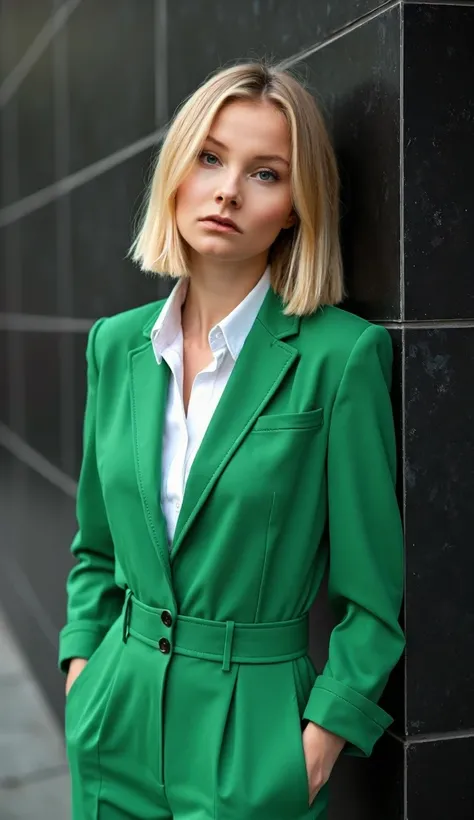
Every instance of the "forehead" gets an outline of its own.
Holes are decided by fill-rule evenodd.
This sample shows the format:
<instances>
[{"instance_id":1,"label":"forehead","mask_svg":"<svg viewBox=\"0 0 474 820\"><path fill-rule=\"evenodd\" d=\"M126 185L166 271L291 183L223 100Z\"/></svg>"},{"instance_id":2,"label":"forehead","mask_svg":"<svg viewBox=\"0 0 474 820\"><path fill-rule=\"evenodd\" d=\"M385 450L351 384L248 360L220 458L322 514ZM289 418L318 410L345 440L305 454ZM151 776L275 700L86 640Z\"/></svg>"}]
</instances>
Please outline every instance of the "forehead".
<instances>
[{"instance_id":1,"label":"forehead","mask_svg":"<svg viewBox=\"0 0 474 820\"><path fill-rule=\"evenodd\" d=\"M243 101L239 100L227 104L218 112L208 133L231 148L240 148L252 150L256 153L271 153L277 151L288 158L290 153L290 132L285 115L274 105L268 102Z\"/></svg>"}]
</instances>

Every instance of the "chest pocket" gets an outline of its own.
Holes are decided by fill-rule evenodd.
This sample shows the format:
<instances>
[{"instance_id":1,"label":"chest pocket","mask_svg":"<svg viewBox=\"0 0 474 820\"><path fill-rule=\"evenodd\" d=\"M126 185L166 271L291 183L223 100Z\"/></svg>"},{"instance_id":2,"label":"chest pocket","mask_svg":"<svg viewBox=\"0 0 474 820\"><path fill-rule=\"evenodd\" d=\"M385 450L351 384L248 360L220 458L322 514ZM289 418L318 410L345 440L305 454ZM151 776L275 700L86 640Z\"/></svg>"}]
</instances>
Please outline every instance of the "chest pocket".
<instances>
[{"instance_id":1,"label":"chest pocket","mask_svg":"<svg viewBox=\"0 0 474 820\"><path fill-rule=\"evenodd\" d=\"M323 426L324 417L323 407L299 413L271 414L261 416L257 419L252 431L262 433L270 431L275 432L292 430L296 431L311 430L317 430Z\"/></svg>"}]
</instances>

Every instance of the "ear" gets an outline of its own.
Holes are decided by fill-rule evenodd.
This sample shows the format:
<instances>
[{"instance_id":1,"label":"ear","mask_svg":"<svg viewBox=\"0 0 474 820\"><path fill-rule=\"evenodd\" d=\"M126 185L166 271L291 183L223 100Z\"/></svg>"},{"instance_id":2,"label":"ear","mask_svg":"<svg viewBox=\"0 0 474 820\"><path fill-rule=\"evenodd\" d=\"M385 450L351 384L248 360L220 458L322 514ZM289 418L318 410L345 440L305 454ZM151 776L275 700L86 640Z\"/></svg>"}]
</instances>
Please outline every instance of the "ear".
<instances>
[{"instance_id":1,"label":"ear","mask_svg":"<svg viewBox=\"0 0 474 820\"><path fill-rule=\"evenodd\" d=\"M284 229L287 229L293 226L296 222L298 218L294 208L283 226Z\"/></svg>"}]
</instances>

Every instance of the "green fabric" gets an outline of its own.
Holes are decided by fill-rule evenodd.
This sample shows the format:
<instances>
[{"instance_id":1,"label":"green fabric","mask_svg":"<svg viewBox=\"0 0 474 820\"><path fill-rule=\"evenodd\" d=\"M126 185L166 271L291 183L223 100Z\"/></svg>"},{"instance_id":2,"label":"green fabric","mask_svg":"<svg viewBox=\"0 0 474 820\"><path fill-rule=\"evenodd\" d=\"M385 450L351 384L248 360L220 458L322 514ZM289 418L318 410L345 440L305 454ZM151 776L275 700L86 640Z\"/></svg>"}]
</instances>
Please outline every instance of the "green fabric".
<instances>
[{"instance_id":1,"label":"green fabric","mask_svg":"<svg viewBox=\"0 0 474 820\"><path fill-rule=\"evenodd\" d=\"M59 666L65 672L70 657L93 657L72 687L74 719L68 725L76 810L74 820L93 820L99 804L101 820L171 816L148 811L146 801L168 793L166 766L178 792L180 766L186 763L189 781L182 781L183 801L217 799L217 807L202 804L200 818L324 818L327 789L306 809L298 800L296 781L301 785L301 751L295 742L295 724L305 717L348 739L343 754L367 755L392 719L378 704L388 676L404 650L405 638L398 622L403 590L403 535L395 491L395 435L390 398L392 347L389 331L336 307L325 307L310 317L285 317L279 298L270 288L241 352L191 468L170 554L165 521L160 505L161 443L170 370L165 362L157 366L149 336L164 299L96 322L90 331L87 348L88 384L82 465L77 494L78 529L70 548L77 561L69 575L67 622L60 635ZM338 622L331 634L327 664L318 674L308 656L279 664L234 665L225 673L216 662L146 649L132 637L123 645L117 634L126 585L145 604L166 608L172 614L217 621L264 623L294 619L311 609L329 560L329 595ZM184 716L164 749L163 784L157 757L167 730L157 703L165 701L180 705ZM275 807L282 801L283 758L288 766L288 792L296 801L292 811ZM129 814L111 806L129 805L149 787L150 793ZM182 803L173 810L173 818L192 818ZM196 760L199 736L204 749L202 767ZM293 710L297 688L299 712Z\"/></svg>"}]
</instances>

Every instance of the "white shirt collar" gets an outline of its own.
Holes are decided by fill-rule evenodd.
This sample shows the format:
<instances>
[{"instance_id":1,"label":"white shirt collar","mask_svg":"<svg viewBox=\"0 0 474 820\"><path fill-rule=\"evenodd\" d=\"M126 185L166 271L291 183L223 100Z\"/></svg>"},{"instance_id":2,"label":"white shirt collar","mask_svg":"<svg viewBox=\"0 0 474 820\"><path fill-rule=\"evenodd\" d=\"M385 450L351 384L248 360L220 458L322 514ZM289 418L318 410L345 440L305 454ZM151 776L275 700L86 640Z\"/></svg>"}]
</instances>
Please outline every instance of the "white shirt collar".
<instances>
[{"instance_id":1,"label":"white shirt collar","mask_svg":"<svg viewBox=\"0 0 474 820\"><path fill-rule=\"evenodd\" d=\"M255 286L245 298L239 303L235 309L211 329L209 336L218 328L222 333L227 347L235 362L254 322L270 286L270 263ZM153 327L151 333L153 347L157 361L161 363L163 351L173 343L181 329L181 308L185 300L189 283L188 279L180 278L168 298Z\"/></svg>"}]
</instances>

